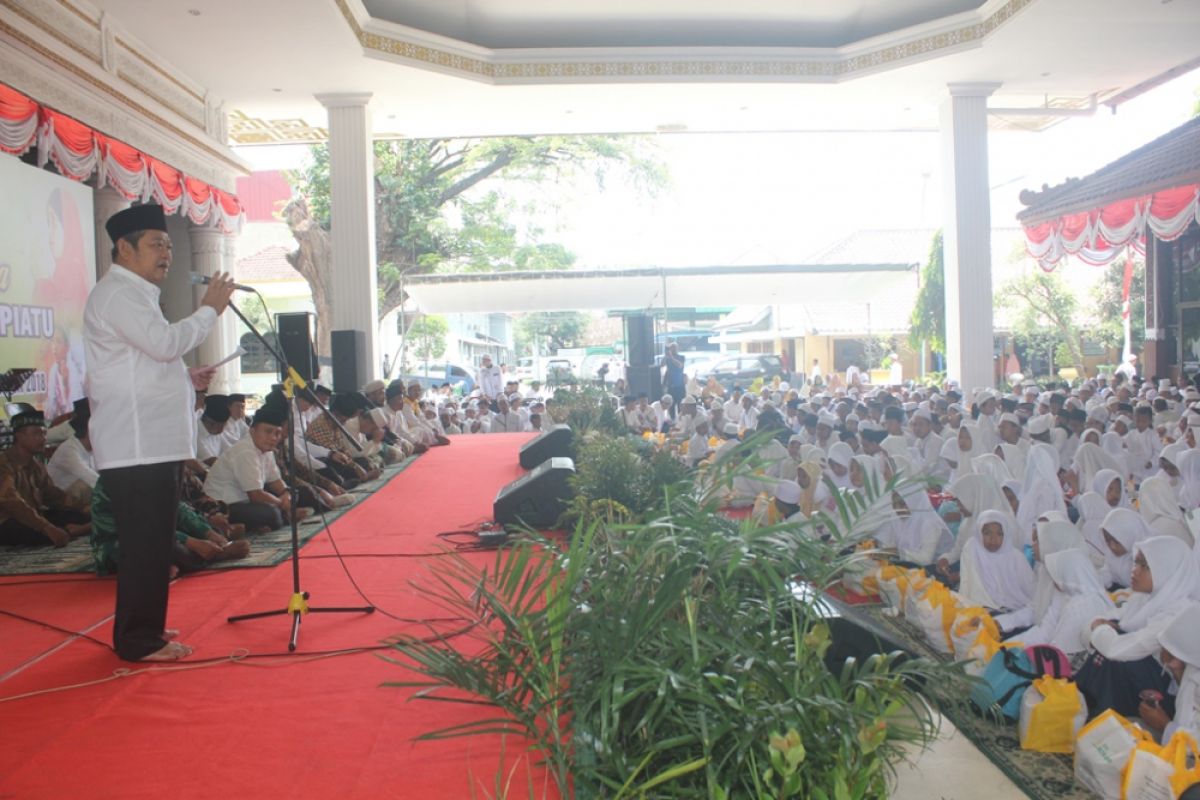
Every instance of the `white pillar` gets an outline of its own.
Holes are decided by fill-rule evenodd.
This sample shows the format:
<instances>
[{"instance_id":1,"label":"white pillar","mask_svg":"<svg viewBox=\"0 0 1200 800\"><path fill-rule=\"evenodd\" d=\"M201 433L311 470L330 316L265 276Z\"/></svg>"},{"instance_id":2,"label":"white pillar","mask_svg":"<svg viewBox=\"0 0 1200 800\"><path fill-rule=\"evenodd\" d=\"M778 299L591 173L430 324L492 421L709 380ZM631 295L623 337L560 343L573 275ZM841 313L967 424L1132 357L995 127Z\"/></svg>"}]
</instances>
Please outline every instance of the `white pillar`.
<instances>
[{"instance_id":1,"label":"white pillar","mask_svg":"<svg viewBox=\"0 0 1200 800\"><path fill-rule=\"evenodd\" d=\"M958 379L965 391L994 385L993 350L989 175L987 141L987 100L1000 83L963 83L948 85L950 95L941 108L941 124L944 179L944 250L947 363L948 377Z\"/></svg>"},{"instance_id":2,"label":"white pillar","mask_svg":"<svg viewBox=\"0 0 1200 800\"><path fill-rule=\"evenodd\" d=\"M375 236L374 165L371 124L367 106L371 96L368 92L367 93L321 94L315 98L327 108L329 139L331 237L333 269L330 330L359 330L365 335L365 353L359 354L359 375L365 375L364 382L379 377L380 359L378 349L378 308Z\"/></svg>"},{"instance_id":3,"label":"white pillar","mask_svg":"<svg viewBox=\"0 0 1200 800\"><path fill-rule=\"evenodd\" d=\"M115 214L129 207L132 203L110 186L93 190L93 205L95 228L95 261L97 281L105 275L112 263L111 252L113 244L107 233L105 225L108 219Z\"/></svg>"},{"instance_id":4,"label":"white pillar","mask_svg":"<svg viewBox=\"0 0 1200 800\"><path fill-rule=\"evenodd\" d=\"M234 351L239 344L239 334L242 327L237 316L228 310L219 317L217 326L214 330L214 334L219 333L222 359ZM237 359L220 367L213 381L220 393L227 394L240 391L241 361ZM236 237L232 235L222 235L222 269L230 274L236 279ZM246 295L241 292L235 292L234 303Z\"/></svg>"},{"instance_id":5,"label":"white pillar","mask_svg":"<svg viewBox=\"0 0 1200 800\"><path fill-rule=\"evenodd\" d=\"M226 235L216 228L189 223L189 238L192 272L211 277L224 270L225 244ZM227 346L221 319L196 350L196 364L201 365L213 364L224 358L233 348ZM218 380L221 376L220 370L218 376L211 382L208 390L210 394L224 394L229 390ZM192 288L194 307L198 307L207 287L195 284ZM231 312L226 311L221 317L233 316ZM234 302L241 298L234 296Z\"/></svg>"}]
</instances>

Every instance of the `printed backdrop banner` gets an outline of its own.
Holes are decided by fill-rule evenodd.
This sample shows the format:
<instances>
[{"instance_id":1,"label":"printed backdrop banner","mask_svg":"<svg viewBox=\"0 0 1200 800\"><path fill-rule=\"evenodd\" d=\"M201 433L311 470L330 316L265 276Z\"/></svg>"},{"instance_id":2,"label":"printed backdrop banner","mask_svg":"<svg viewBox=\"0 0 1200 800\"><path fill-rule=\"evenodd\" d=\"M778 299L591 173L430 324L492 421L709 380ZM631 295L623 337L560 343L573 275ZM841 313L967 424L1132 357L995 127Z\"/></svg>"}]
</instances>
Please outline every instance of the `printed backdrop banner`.
<instances>
[{"instance_id":1,"label":"printed backdrop banner","mask_svg":"<svg viewBox=\"0 0 1200 800\"><path fill-rule=\"evenodd\" d=\"M0 158L0 186L5 187L0 204L0 373L19 366L37 369L13 399L41 407L49 421L71 411L74 400L84 396L83 314L87 296L95 281L95 251L92 188L26 164L15 158Z\"/></svg>"}]
</instances>

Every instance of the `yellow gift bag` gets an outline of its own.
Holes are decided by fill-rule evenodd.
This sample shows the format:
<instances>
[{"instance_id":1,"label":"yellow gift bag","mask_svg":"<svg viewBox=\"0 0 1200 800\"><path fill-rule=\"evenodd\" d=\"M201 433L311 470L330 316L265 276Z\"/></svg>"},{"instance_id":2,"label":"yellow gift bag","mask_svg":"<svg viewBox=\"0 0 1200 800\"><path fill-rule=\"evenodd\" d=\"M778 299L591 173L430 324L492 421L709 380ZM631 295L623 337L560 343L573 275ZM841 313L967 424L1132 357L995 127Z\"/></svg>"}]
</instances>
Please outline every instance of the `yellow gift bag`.
<instances>
[{"instance_id":1,"label":"yellow gift bag","mask_svg":"<svg viewBox=\"0 0 1200 800\"><path fill-rule=\"evenodd\" d=\"M1074 769L1076 781L1104 800L1118 800L1122 795L1122 776L1138 743L1152 741L1150 734L1111 709L1107 709L1086 725L1080 732L1075 745Z\"/></svg>"},{"instance_id":2,"label":"yellow gift bag","mask_svg":"<svg viewBox=\"0 0 1200 800\"><path fill-rule=\"evenodd\" d=\"M1023 696L1019 716L1019 736L1021 749L1041 752L1070 754L1074 751L1076 736L1086 721L1087 714L1086 705L1081 694L1074 683L1069 680L1045 676L1034 680Z\"/></svg>"},{"instance_id":3,"label":"yellow gift bag","mask_svg":"<svg viewBox=\"0 0 1200 800\"><path fill-rule=\"evenodd\" d=\"M968 661L972 659L979 659L985 664L995 653L1000 637L999 629L986 609L977 606L958 609L950 633L955 659L961 661Z\"/></svg>"},{"instance_id":4,"label":"yellow gift bag","mask_svg":"<svg viewBox=\"0 0 1200 800\"><path fill-rule=\"evenodd\" d=\"M1151 740L1138 743L1125 769L1122 781L1122 800L1176 800L1185 789L1200 780L1200 747L1192 736L1184 731L1177 731L1168 742L1160 746Z\"/></svg>"}]
</instances>

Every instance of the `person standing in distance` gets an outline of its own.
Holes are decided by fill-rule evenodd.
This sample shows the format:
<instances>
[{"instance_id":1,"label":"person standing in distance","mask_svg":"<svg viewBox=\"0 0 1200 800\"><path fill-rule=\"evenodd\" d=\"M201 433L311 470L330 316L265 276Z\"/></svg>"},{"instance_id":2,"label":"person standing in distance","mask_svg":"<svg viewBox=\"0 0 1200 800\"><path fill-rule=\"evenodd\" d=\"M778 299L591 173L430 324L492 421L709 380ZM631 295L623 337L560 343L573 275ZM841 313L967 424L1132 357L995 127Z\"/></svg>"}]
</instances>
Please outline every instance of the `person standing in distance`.
<instances>
[{"instance_id":1,"label":"person standing in distance","mask_svg":"<svg viewBox=\"0 0 1200 800\"><path fill-rule=\"evenodd\" d=\"M494 366L490 355L485 353L481 358L480 366L477 372L476 381L484 398L493 412L497 411L496 399L502 392L502 374L499 367Z\"/></svg>"},{"instance_id":2,"label":"person standing in distance","mask_svg":"<svg viewBox=\"0 0 1200 800\"><path fill-rule=\"evenodd\" d=\"M679 354L677 342L669 342L664 354L664 373L666 388L673 401L671 407L671 420L675 419L677 411L686 392L685 357Z\"/></svg>"},{"instance_id":3,"label":"person standing in distance","mask_svg":"<svg viewBox=\"0 0 1200 800\"><path fill-rule=\"evenodd\" d=\"M215 367L187 368L181 357L205 340L229 302L235 286L226 272L213 277L196 312L178 323L168 323L159 306L160 289L172 263L172 247L162 206L144 205L123 210L109 218L105 227L113 243L113 266L91 291L84 314L85 353L91 411L90 433L96 465L107 489L118 531L119 557L113 646L121 659L132 661L173 661L191 654L191 648L172 640L178 632L165 629L171 560L183 461L195 458L194 390L206 388L215 371Z\"/></svg>"}]
</instances>

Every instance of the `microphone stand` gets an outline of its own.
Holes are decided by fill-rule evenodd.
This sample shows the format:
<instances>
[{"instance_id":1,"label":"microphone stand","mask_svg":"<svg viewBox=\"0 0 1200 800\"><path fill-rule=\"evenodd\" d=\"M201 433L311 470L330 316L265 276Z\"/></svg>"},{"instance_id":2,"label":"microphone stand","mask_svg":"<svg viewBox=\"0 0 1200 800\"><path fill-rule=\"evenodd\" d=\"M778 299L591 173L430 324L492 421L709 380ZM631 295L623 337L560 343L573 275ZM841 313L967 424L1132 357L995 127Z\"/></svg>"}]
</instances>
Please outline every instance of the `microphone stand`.
<instances>
[{"instance_id":1,"label":"microphone stand","mask_svg":"<svg viewBox=\"0 0 1200 800\"><path fill-rule=\"evenodd\" d=\"M288 605L284 608L237 615L228 617L227 622L232 623L245 620L275 616L290 615L293 620L287 650L295 652L302 618L307 613L373 613L375 608L369 605L358 607L312 607L308 606L309 592L301 590L299 558L299 540L297 512L299 491L296 485L294 464L295 456L295 431L288 430L288 455L286 470L288 479L293 589ZM295 392L306 388L307 384L302 377L240 311L232 301L228 307L279 363L284 366L287 376L284 382L284 392L288 400L290 417L289 424L301 419ZM329 419L354 447L361 452L363 448L329 410L314 396L314 401L325 417Z\"/></svg>"}]
</instances>

